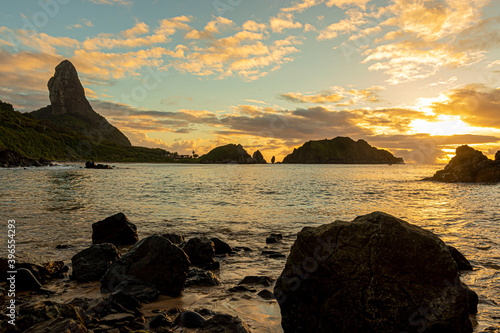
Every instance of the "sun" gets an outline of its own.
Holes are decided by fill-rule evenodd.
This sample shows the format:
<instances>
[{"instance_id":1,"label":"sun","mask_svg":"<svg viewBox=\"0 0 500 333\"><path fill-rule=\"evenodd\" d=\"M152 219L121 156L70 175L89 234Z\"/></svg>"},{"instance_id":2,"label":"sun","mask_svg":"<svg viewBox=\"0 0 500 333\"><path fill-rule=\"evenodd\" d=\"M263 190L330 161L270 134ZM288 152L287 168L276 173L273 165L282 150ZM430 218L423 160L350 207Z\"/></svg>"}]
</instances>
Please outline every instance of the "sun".
<instances>
[{"instance_id":1,"label":"sun","mask_svg":"<svg viewBox=\"0 0 500 333\"><path fill-rule=\"evenodd\" d=\"M436 121L429 121L421 119L415 119L411 121L410 126L412 134L420 133L424 133L429 134L433 136L445 136L461 134L470 134L478 129L469 125L462 120L461 120L460 116L438 115Z\"/></svg>"}]
</instances>

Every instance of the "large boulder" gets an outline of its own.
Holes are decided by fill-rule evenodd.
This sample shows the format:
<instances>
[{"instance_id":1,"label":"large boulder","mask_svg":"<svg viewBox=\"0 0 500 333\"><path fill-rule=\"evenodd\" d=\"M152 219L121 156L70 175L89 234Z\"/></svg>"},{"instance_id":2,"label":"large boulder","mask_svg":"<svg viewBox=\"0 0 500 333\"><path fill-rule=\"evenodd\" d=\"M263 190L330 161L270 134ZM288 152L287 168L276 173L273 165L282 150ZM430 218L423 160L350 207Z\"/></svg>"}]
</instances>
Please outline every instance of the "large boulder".
<instances>
[{"instance_id":1,"label":"large boulder","mask_svg":"<svg viewBox=\"0 0 500 333\"><path fill-rule=\"evenodd\" d=\"M183 249L188 256L190 261L193 265L202 266L212 265L215 261L214 257L215 253L214 243L209 239L205 237L196 237L191 239L184 245Z\"/></svg>"},{"instance_id":2,"label":"large boulder","mask_svg":"<svg viewBox=\"0 0 500 333\"><path fill-rule=\"evenodd\" d=\"M298 234L283 271L276 284L274 292L281 309L283 330L287 332L473 332L468 315L469 306L467 288L459 281L459 272L447 246L434 234L385 213L375 212L358 218L350 222L338 221L317 227L306 227Z\"/></svg>"},{"instance_id":3,"label":"large boulder","mask_svg":"<svg viewBox=\"0 0 500 333\"><path fill-rule=\"evenodd\" d=\"M108 270L101 280L101 291L114 291L120 284L124 292L123 285L128 283L131 287L136 284L149 285L158 290L161 294L174 297L179 296L184 286L188 273L190 263L188 258L184 252L178 247L165 238L158 235L152 235L135 244L129 251L115 262Z\"/></svg>"},{"instance_id":4,"label":"large boulder","mask_svg":"<svg viewBox=\"0 0 500 333\"><path fill-rule=\"evenodd\" d=\"M81 251L71 258L73 270L72 277L74 280L86 282L87 281L99 281L108 269L121 255L120 253L114 245L110 243L104 243L100 244L95 244L88 248Z\"/></svg>"},{"instance_id":5,"label":"large boulder","mask_svg":"<svg viewBox=\"0 0 500 333\"><path fill-rule=\"evenodd\" d=\"M481 152L466 145L456 148L456 156L451 159L448 165L442 170L437 171L434 176L424 179L428 180L453 183L456 182L468 182L495 183L500 182L500 172L499 153L498 151L495 157L495 161L491 160Z\"/></svg>"},{"instance_id":6,"label":"large boulder","mask_svg":"<svg viewBox=\"0 0 500 333\"><path fill-rule=\"evenodd\" d=\"M203 323L197 333L250 333L251 331L248 325L242 321L239 317L229 315L229 314L218 313L208 320Z\"/></svg>"},{"instance_id":7,"label":"large boulder","mask_svg":"<svg viewBox=\"0 0 500 333\"><path fill-rule=\"evenodd\" d=\"M128 219L123 213L118 213L103 220L92 224L92 241L94 244L107 243L111 243L116 246L123 245L130 245L134 244L139 240L137 232L137 227L132 223Z\"/></svg>"}]
</instances>

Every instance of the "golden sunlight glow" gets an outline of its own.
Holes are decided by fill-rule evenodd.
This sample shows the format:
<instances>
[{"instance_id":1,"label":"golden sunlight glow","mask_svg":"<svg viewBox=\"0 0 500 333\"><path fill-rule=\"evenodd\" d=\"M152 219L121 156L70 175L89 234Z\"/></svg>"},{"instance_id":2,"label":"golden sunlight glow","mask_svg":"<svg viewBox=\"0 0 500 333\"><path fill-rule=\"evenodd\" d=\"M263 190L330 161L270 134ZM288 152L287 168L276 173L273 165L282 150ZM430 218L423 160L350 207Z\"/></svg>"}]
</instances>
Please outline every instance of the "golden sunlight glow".
<instances>
[{"instance_id":1,"label":"golden sunlight glow","mask_svg":"<svg viewBox=\"0 0 500 333\"><path fill-rule=\"evenodd\" d=\"M438 121L434 122L430 122L425 120L420 119L416 119L411 121L410 126L413 134L418 133L427 133L431 135L444 135L467 134L472 132L476 129L470 126L461 120L459 116L438 115Z\"/></svg>"}]
</instances>

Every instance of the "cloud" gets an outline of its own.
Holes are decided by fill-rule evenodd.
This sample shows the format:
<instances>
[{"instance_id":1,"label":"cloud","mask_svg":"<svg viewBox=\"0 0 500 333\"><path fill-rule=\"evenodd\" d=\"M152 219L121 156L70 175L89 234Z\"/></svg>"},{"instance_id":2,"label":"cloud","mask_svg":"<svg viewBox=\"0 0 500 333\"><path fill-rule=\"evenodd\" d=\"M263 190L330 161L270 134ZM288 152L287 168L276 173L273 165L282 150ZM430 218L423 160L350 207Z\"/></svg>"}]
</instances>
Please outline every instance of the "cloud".
<instances>
[{"instance_id":1,"label":"cloud","mask_svg":"<svg viewBox=\"0 0 500 333\"><path fill-rule=\"evenodd\" d=\"M302 2L299 2L294 5L290 7L286 7L281 9L282 12L301 12L322 2L322 0L302 0Z\"/></svg>"},{"instance_id":2,"label":"cloud","mask_svg":"<svg viewBox=\"0 0 500 333\"><path fill-rule=\"evenodd\" d=\"M89 1L96 4L105 5L116 5L130 7L133 5L133 1L131 0L87 0Z\"/></svg>"},{"instance_id":3,"label":"cloud","mask_svg":"<svg viewBox=\"0 0 500 333\"><path fill-rule=\"evenodd\" d=\"M294 22L294 19L293 14L289 13L287 14L283 14L279 13L277 17L272 17L270 20L270 26L273 32L277 33L281 33L285 30L302 28L303 27L302 23L298 22Z\"/></svg>"},{"instance_id":4,"label":"cloud","mask_svg":"<svg viewBox=\"0 0 500 333\"><path fill-rule=\"evenodd\" d=\"M200 31L193 29L186 34L184 39L210 39L215 37L213 36L220 33L219 29L234 25L234 22L226 18L222 17L218 17L214 20L208 22L204 29L205 30Z\"/></svg>"},{"instance_id":5,"label":"cloud","mask_svg":"<svg viewBox=\"0 0 500 333\"><path fill-rule=\"evenodd\" d=\"M375 103L380 101L378 93L386 88L379 86L375 86L365 89L346 89L340 86L336 86L328 90L318 93L307 94L297 93L284 93L280 95L283 99L293 102L298 103L329 104L335 104L338 106L358 105L363 102L370 102Z\"/></svg>"},{"instance_id":6,"label":"cloud","mask_svg":"<svg viewBox=\"0 0 500 333\"><path fill-rule=\"evenodd\" d=\"M326 28L320 31L317 37L318 40L324 40L333 39L337 37L339 33L344 34L352 32L357 30L359 26L360 26L369 22L364 18L364 14L357 9L352 8L346 11L347 18L340 21L336 23L331 24Z\"/></svg>"},{"instance_id":7,"label":"cloud","mask_svg":"<svg viewBox=\"0 0 500 333\"><path fill-rule=\"evenodd\" d=\"M81 28L85 26L88 27L94 27L94 26L91 20L84 18L77 23L73 25L70 25L65 28L70 29L72 29Z\"/></svg>"},{"instance_id":8,"label":"cloud","mask_svg":"<svg viewBox=\"0 0 500 333\"><path fill-rule=\"evenodd\" d=\"M266 24L262 23L257 23L256 21L252 20L248 20L242 25L242 29L244 30L257 32L266 30L267 26Z\"/></svg>"}]
</instances>

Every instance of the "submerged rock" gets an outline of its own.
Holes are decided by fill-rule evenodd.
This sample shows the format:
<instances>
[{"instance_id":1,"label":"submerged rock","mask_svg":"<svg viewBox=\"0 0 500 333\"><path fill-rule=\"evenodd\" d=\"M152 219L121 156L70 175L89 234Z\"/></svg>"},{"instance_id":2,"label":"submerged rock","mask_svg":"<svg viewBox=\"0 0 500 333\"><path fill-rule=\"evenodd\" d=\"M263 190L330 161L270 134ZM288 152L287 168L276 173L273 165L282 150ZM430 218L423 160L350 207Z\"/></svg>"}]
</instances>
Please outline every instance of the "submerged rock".
<instances>
[{"instance_id":1,"label":"submerged rock","mask_svg":"<svg viewBox=\"0 0 500 333\"><path fill-rule=\"evenodd\" d=\"M114 245L110 243L104 243L100 244L93 244L91 247L81 251L71 258L73 270L72 278L78 281L99 281L108 269L121 255L120 253Z\"/></svg>"},{"instance_id":2,"label":"submerged rock","mask_svg":"<svg viewBox=\"0 0 500 333\"><path fill-rule=\"evenodd\" d=\"M353 222L338 221L317 227L306 227L299 233L290 253L284 270L277 281L274 294L280 306L282 315L282 328L287 332L472 332L472 326L468 316L469 308L467 290L460 281L457 266L445 244L434 234L385 213L376 212L356 218Z\"/></svg>"},{"instance_id":3,"label":"submerged rock","mask_svg":"<svg viewBox=\"0 0 500 333\"><path fill-rule=\"evenodd\" d=\"M111 266L101 280L101 290L106 291L114 291L121 283L125 292L126 286L138 284L148 285L158 290L161 294L174 297L179 296L184 286L188 273L190 263L188 258L184 252L178 247L165 238L158 235L152 235L135 244L129 251L115 262Z\"/></svg>"},{"instance_id":4,"label":"submerged rock","mask_svg":"<svg viewBox=\"0 0 500 333\"><path fill-rule=\"evenodd\" d=\"M233 250L231 246L217 237L212 237L214 238L210 238L214 245L215 254L218 255L230 254L233 253Z\"/></svg>"},{"instance_id":5,"label":"submerged rock","mask_svg":"<svg viewBox=\"0 0 500 333\"><path fill-rule=\"evenodd\" d=\"M139 240L137 232L137 227L132 223L128 219L123 213L118 213L103 220L92 224L92 241L94 244L107 243L111 243L116 246L123 245L130 245L134 244Z\"/></svg>"},{"instance_id":6,"label":"submerged rock","mask_svg":"<svg viewBox=\"0 0 500 333\"><path fill-rule=\"evenodd\" d=\"M464 182L469 183L473 182L492 183L500 182L500 162L499 151L495 156L495 161L488 159L483 153L465 145L456 148L456 156L451 159L444 169L436 172L434 176L423 179L427 180L454 183L455 182Z\"/></svg>"},{"instance_id":7,"label":"submerged rock","mask_svg":"<svg viewBox=\"0 0 500 333\"><path fill-rule=\"evenodd\" d=\"M238 283L239 285L244 284L257 284L265 286L271 286L274 281L273 279L267 276L246 276L243 280Z\"/></svg>"},{"instance_id":8,"label":"submerged rock","mask_svg":"<svg viewBox=\"0 0 500 333\"><path fill-rule=\"evenodd\" d=\"M239 317L233 316L226 314L219 313L214 315L211 319L205 321L198 331L198 333L250 333L251 331L248 325L242 321Z\"/></svg>"},{"instance_id":9,"label":"submerged rock","mask_svg":"<svg viewBox=\"0 0 500 333\"><path fill-rule=\"evenodd\" d=\"M283 240L283 237L281 233L275 234L274 233L272 234L266 238L266 243L269 244L275 243L280 241Z\"/></svg>"},{"instance_id":10,"label":"submerged rock","mask_svg":"<svg viewBox=\"0 0 500 333\"><path fill-rule=\"evenodd\" d=\"M221 285L220 280L211 271L207 270L199 269L200 268L191 267L189 270L188 277L186 282L186 286L216 286Z\"/></svg>"}]
</instances>

